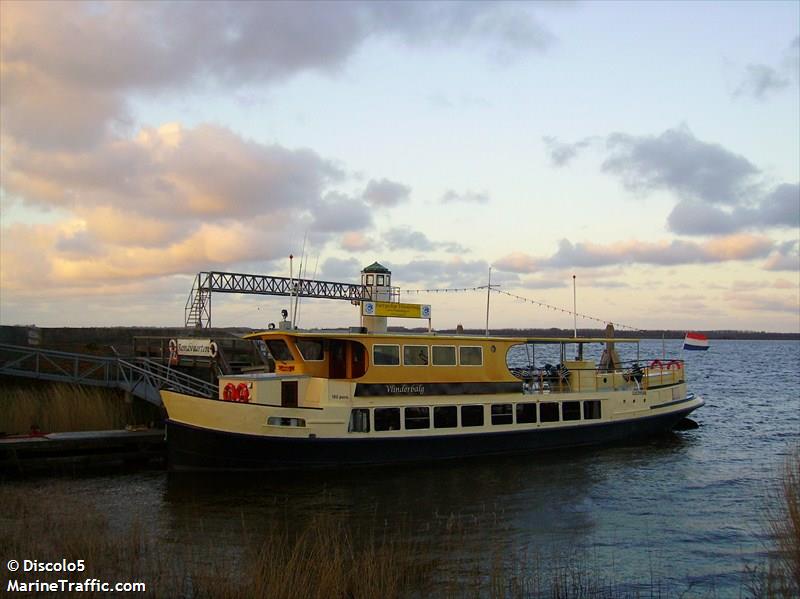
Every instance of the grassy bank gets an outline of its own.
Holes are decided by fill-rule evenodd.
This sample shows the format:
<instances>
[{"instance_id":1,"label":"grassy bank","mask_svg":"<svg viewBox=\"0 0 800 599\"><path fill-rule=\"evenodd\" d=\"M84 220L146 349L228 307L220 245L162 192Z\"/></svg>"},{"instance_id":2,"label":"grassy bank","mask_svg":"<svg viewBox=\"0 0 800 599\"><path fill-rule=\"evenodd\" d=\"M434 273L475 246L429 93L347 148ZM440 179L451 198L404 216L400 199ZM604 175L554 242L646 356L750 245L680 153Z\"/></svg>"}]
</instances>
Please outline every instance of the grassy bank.
<instances>
[{"instance_id":1,"label":"grassy bank","mask_svg":"<svg viewBox=\"0 0 800 599\"><path fill-rule=\"evenodd\" d=\"M4 380L0 388L0 433L13 434L25 434L36 428L43 432L56 432L119 429L131 425L147 424L160 419L159 410L138 400L127 402L120 390L62 384L54 384L31 381L20 382Z\"/></svg>"}]
</instances>

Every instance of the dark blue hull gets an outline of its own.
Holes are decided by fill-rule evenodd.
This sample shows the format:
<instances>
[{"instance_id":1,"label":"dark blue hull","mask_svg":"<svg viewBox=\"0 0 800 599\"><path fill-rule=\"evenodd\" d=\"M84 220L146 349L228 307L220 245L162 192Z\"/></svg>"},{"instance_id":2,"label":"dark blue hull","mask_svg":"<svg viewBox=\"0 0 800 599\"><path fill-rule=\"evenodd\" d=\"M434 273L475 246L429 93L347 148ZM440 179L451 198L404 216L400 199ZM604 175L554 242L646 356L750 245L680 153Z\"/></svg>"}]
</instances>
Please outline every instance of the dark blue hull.
<instances>
[{"instance_id":1,"label":"dark blue hull","mask_svg":"<svg viewBox=\"0 0 800 599\"><path fill-rule=\"evenodd\" d=\"M168 461L171 470L275 470L340 467L453 459L492 455L515 454L575 447L609 444L650 437L670 430L693 410L694 407L622 422L606 422L579 426L498 432L417 437L360 437L354 434L352 438L342 439L269 437L239 434L195 427L171 421L167 425Z\"/></svg>"}]
</instances>

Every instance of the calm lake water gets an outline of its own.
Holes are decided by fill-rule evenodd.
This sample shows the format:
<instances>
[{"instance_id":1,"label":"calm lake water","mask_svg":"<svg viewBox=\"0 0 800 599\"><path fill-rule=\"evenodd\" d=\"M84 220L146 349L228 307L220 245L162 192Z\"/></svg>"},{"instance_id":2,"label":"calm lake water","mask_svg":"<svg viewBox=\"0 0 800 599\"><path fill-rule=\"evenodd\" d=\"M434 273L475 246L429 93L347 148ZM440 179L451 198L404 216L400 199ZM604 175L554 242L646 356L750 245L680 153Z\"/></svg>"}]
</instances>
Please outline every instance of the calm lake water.
<instances>
[{"instance_id":1,"label":"calm lake water","mask_svg":"<svg viewBox=\"0 0 800 599\"><path fill-rule=\"evenodd\" d=\"M459 544L450 546L442 562L486 564L495 555L570 555L622 585L650 589L654 583L663 596L675 596L691 588L691 596L739 597L745 567L761 564L766 552L765 511L774 499L771 491L787 454L800 440L800 342L749 341L713 341L709 352L686 352L689 388L706 399L706 405L692 415L701 427L640 445L437 464L363 469L353 471L249 476L237 475L170 475L160 470L121 475L96 475L64 480L38 479L37 486L68 484L106 511L118 526L135 517L145 519L153 534L166 543L184 543L188 531L202 529L205 536L233 553L241 549L244 525L251 535L284 522L307 523L314 514L325 513L354 525L393 529L420 539L439 537L455 524L459 532ZM641 358L662 357L661 340L641 343ZM680 341L666 341L666 358L681 358ZM536 355L537 366L548 357Z\"/></svg>"}]
</instances>

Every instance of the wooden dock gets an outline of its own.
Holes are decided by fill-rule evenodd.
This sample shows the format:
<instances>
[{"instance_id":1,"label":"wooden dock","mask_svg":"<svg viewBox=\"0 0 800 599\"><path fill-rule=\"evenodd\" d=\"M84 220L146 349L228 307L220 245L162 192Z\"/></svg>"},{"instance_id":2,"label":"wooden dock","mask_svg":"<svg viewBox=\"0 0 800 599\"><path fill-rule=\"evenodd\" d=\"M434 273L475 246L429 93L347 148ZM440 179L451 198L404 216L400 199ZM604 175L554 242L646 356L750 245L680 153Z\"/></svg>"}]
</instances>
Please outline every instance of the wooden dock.
<instances>
[{"instance_id":1,"label":"wooden dock","mask_svg":"<svg viewBox=\"0 0 800 599\"><path fill-rule=\"evenodd\" d=\"M163 463L165 459L165 431L161 429L148 429L144 430L115 430L53 433L42 435L0 437L0 473L17 473L49 468L108 466L114 465Z\"/></svg>"}]
</instances>

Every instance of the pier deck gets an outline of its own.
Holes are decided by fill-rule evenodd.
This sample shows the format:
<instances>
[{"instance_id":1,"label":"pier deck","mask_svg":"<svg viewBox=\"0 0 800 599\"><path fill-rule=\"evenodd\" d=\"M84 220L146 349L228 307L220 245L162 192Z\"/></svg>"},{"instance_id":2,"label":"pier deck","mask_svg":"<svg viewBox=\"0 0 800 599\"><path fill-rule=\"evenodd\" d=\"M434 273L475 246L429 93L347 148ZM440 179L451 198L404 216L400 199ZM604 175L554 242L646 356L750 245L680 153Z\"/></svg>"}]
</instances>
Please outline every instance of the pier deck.
<instances>
[{"instance_id":1,"label":"pier deck","mask_svg":"<svg viewBox=\"0 0 800 599\"><path fill-rule=\"evenodd\" d=\"M53 433L42 435L0 437L0 472L19 472L50 467L67 466L94 466L133 463L142 464L163 462L165 458L165 434L163 429L149 429L145 430L115 430Z\"/></svg>"}]
</instances>

